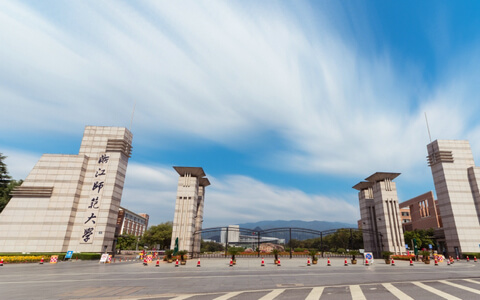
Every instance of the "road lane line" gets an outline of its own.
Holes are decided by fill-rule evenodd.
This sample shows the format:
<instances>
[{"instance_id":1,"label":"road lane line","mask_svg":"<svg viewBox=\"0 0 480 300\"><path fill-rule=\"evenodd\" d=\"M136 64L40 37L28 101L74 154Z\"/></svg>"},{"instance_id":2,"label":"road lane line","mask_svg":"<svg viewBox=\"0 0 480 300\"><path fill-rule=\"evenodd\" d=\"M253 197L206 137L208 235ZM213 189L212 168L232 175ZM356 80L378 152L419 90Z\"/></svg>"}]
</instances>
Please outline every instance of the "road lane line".
<instances>
[{"instance_id":1,"label":"road lane line","mask_svg":"<svg viewBox=\"0 0 480 300\"><path fill-rule=\"evenodd\" d=\"M439 282L461 289L480 295L480 290L479 290L465 286L454 283L449 282L445 280L439 280Z\"/></svg>"},{"instance_id":2,"label":"road lane line","mask_svg":"<svg viewBox=\"0 0 480 300\"><path fill-rule=\"evenodd\" d=\"M271 292L265 295L258 300L272 300L276 298L279 295L285 291L285 289L276 289Z\"/></svg>"},{"instance_id":3,"label":"road lane line","mask_svg":"<svg viewBox=\"0 0 480 300\"><path fill-rule=\"evenodd\" d=\"M445 299L452 300L462 300L459 298L455 297L452 295L438 290L434 288L419 282L412 282L412 284L416 285L419 287L424 289Z\"/></svg>"},{"instance_id":4,"label":"road lane line","mask_svg":"<svg viewBox=\"0 0 480 300\"><path fill-rule=\"evenodd\" d=\"M480 284L480 282L478 281L476 281L472 279L462 279L465 281L472 282L470 283Z\"/></svg>"},{"instance_id":5,"label":"road lane line","mask_svg":"<svg viewBox=\"0 0 480 300\"><path fill-rule=\"evenodd\" d=\"M169 300L182 300L190 298L194 296L196 296L196 294L188 294L186 295L181 295L171 299Z\"/></svg>"},{"instance_id":6,"label":"road lane line","mask_svg":"<svg viewBox=\"0 0 480 300\"><path fill-rule=\"evenodd\" d=\"M312 289L312 290L309 294L305 299L306 300L319 300L323 292L324 288L325 287L316 287Z\"/></svg>"},{"instance_id":7,"label":"road lane line","mask_svg":"<svg viewBox=\"0 0 480 300\"><path fill-rule=\"evenodd\" d=\"M231 292L221 296L213 299L214 300L226 300L236 296L244 292L245 291L241 291L239 292Z\"/></svg>"},{"instance_id":8,"label":"road lane line","mask_svg":"<svg viewBox=\"0 0 480 300\"><path fill-rule=\"evenodd\" d=\"M366 299L359 285L351 285L350 288L351 295L353 300L366 300Z\"/></svg>"},{"instance_id":9,"label":"road lane line","mask_svg":"<svg viewBox=\"0 0 480 300\"><path fill-rule=\"evenodd\" d=\"M382 285L391 293L396 297L399 299L404 300L415 300L406 294L404 293L396 287L394 286L390 283L383 283Z\"/></svg>"}]
</instances>

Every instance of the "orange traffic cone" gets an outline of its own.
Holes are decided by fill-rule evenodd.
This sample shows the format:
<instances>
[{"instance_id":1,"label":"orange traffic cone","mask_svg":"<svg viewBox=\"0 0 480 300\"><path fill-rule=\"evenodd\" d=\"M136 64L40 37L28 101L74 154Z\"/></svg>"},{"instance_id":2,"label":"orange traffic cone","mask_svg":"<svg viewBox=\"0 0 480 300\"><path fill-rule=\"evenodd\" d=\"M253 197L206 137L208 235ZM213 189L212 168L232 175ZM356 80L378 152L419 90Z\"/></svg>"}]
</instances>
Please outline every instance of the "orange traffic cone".
<instances>
[{"instance_id":1,"label":"orange traffic cone","mask_svg":"<svg viewBox=\"0 0 480 300\"><path fill-rule=\"evenodd\" d=\"M159 259L157 259L156 266L157 267L161 266L160 265Z\"/></svg>"},{"instance_id":2,"label":"orange traffic cone","mask_svg":"<svg viewBox=\"0 0 480 300\"><path fill-rule=\"evenodd\" d=\"M345 258L344 266L348 266L347 258Z\"/></svg>"},{"instance_id":3,"label":"orange traffic cone","mask_svg":"<svg viewBox=\"0 0 480 300\"><path fill-rule=\"evenodd\" d=\"M437 256L435 256L434 263L435 266L438 266L438 263Z\"/></svg>"},{"instance_id":4,"label":"orange traffic cone","mask_svg":"<svg viewBox=\"0 0 480 300\"><path fill-rule=\"evenodd\" d=\"M1 258L0 261L0 266L3 266L3 258Z\"/></svg>"},{"instance_id":5,"label":"orange traffic cone","mask_svg":"<svg viewBox=\"0 0 480 300\"><path fill-rule=\"evenodd\" d=\"M450 261L451 260L447 259L447 266L450 266Z\"/></svg>"},{"instance_id":6,"label":"orange traffic cone","mask_svg":"<svg viewBox=\"0 0 480 300\"><path fill-rule=\"evenodd\" d=\"M281 266L280 259L278 259L277 264L277 266Z\"/></svg>"},{"instance_id":7,"label":"orange traffic cone","mask_svg":"<svg viewBox=\"0 0 480 300\"><path fill-rule=\"evenodd\" d=\"M179 262L177 257L175 264L175 267L178 267L179 266Z\"/></svg>"},{"instance_id":8,"label":"orange traffic cone","mask_svg":"<svg viewBox=\"0 0 480 300\"><path fill-rule=\"evenodd\" d=\"M327 266L331 266L331 263L329 257L327 261Z\"/></svg>"},{"instance_id":9,"label":"orange traffic cone","mask_svg":"<svg viewBox=\"0 0 480 300\"><path fill-rule=\"evenodd\" d=\"M391 265L394 266L395 266L395 262L392 256Z\"/></svg>"},{"instance_id":10,"label":"orange traffic cone","mask_svg":"<svg viewBox=\"0 0 480 300\"><path fill-rule=\"evenodd\" d=\"M143 265L145 266L149 265L148 264L146 257L143 261Z\"/></svg>"},{"instance_id":11,"label":"orange traffic cone","mask_svg":"<svg viewBox=\"0 0 480 300\"><path fill-rule=\"evenodd\" d=\"M42 256L40 263L41 264L45 263L44 262L44 258Z\"/></svg>"},{"instance_id":12,"label":"orange traffic cone","mask_svg":"<svg viewBox=\"0 0 480 300\"><path fill-rule=\"evenodd\" d=\"M474 256L474 257L474 261L476 264L477 260L476 256Z\"/></svg>"},{"instance_id":13,"label":"orange traffic cone","mask_svg":"<svg viewBox=\"0 0 480 300\"><path fill-rule=\"evenodd\" d=\"M468 263L469 261L469 256L466 256L466 259Z\"/></svg>"},{"instance_id":14,"label":"orange traffic cone","mask_svg":"<svg viewBox=\"0 0 480 300\"><path fill-rule=\"evenodd\" d=\"M197 263L197 267L201 267L201 265L200 258L199 258Z\"/></svg>"},{"instance_id":15,"label":"orange traffic cone","mask_svg":"<svg viewBox=\"0 0 480 300\"><path fill-rule=\"evenodd\" d=\"M369 266L369 261L367 257L365 260L365 265L368 266Z\"/></svg>"},{"instance_id":16,"label":"orange traffic cone","mask_svg":"<svg viewBox=\"0 0 480 300\"><path fill-rule=\"evenodd\" d=\"M265 265L264 258L262 258L261 265L263 268Z\"/></svg>"},{"instance_id":17,"label":"orange traffic cone","mask_svg":"<svg viewBox=\"0 0 480 300\"><path fill-rule=\"evenodd\" d=\"M411 257L410 260L410 266L414 266L412 259Z\"/></svg>"},{"instance_id":18,"label":"orange traffic cone","mask_svg":"<svg viewBox=\"0 0 480 300\"><path fill-rule=\"evenodd\" d=\"M233 265L233 261L231 258L229 265L231 268Z\"/></svg>"},{"instance_id":19,"label":"orange traffic cone","mask_svg":"<svg viewBox=\"0 0 480 300\"><path fill-rule=\"evenodd\" d=\"M307 266L310 266L311 265L310 260L308 257L307 262Z\"/></svg>"},{"instance_id":20,"label":"orange traffic cone","mask_svg":"<svg viewBox=\"0 0 480 300\"><path fill-rule=\"evenodd\" d=\"M459 257L458 254L456 260L459 261Z\"/></svg>"}]
</instances>

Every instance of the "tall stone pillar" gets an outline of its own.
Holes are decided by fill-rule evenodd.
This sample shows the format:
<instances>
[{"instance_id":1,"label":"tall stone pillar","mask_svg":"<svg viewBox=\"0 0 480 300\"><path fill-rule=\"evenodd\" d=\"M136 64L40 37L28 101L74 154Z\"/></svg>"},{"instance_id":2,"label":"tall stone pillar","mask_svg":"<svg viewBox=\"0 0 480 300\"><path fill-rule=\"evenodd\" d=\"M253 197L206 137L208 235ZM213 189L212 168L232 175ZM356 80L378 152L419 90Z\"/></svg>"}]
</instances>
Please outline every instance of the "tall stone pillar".
<instances>
[{"instance_id":1,"label":"tall stone pillar","mask_svg":"<svg viewBox=\"0 0 480 300\"><path fill-rule=\"evenodd\" d=\"M199 167L173 167L180 176L178 183L172 234L171 249L175 247L176 238L178 241L179 250L187 250L189 254L198 253L200 250L201 234L194 234L202 230L205 189L210 183L205 176L203 169Z\"/></svg>"},{"instance_id":2,"label":"tall stone pillar","mask_svg":"<svg viewBox=\"0 0 480 300\"><path fill-rule=\"evenodd\" d=\"M431 169L438 201L438 206L442 220L445 235L446 247L449 255L455 256L459 255L463 252L478 252L479 247L480 227L479 219L480 205L480 196L478 190L480 175L479 168L475 166L473 157L469 142L465 140L437 140L427 145L428 155L428 162Z\"/></svg>"}]
</instances>

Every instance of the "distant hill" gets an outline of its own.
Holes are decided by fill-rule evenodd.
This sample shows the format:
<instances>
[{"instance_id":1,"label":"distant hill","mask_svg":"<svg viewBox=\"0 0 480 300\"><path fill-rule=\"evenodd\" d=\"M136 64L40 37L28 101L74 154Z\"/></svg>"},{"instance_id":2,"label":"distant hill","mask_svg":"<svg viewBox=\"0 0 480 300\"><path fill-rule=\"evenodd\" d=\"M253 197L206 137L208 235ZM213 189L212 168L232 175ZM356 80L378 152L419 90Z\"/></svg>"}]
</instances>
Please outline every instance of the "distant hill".
<instances>
[{"instance_id":1,"label":"distant hill","mask_svg":"<svg viewBox=\"0 0 480 300\"><path fill-rule=\"evenodd\" d=\"M263 230L274 228L288 227L303 228L311 229L315 230L322 231L333 229L344 228L357 228L357 224L351 224L339 222L315 221L310 221L292 220L288 221L284 220L277 220L273 221L261 221L253 223L249 223L237 224L242 228L253 229L260 228Z\"/></svg>"}]
</instances>

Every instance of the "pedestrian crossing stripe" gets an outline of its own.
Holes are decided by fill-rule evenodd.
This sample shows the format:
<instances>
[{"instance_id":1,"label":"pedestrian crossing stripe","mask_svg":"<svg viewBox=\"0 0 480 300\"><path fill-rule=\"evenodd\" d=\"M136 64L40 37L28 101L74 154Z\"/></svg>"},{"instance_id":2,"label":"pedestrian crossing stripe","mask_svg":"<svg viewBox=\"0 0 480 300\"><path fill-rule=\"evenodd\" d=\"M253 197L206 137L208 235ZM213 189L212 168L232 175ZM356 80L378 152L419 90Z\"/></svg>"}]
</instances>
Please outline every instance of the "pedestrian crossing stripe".
<instances>
[{"instance_id":1,"label":"pedestrian crossing stripe","mask_svg":"<svg viewBox=\"0 0 480 300\"><path fill-rule=\"evenodd\" d=\"M306 300L320 300L323 293L326 288L341 288L348 287L352 299L359 300L368 300L361 287L376 285L384 286L385 290L398 299L405 300L412 300L414 299L395 286L394 283L368 283L370 284L352 285L340 285L317 287L313 287L305 299ZM214 300L228 300L243 294L243 293L262 292L267 293L258 300L273 300L282 295L287 289L267 289L265 290L252 290L229 292L224 294L220 293L203 293L178 295L170 300L183 300L198 296L212 295ZM424 283L434 283L436 282L454 287L469 292L480 295L480 290L465 286L460 284L444 280L430 280L432 281L416 282L399 282L403 284L407 283L412 284L428 292L441 298L452 300L458 300L462 299L450 294L439 290ZM457 283L463 281L478 284L480 285L480 281L469 279L456 279ZM302 290L309 289L311 288L300 287L295 288L290 288L287 290Z\"/></svg>"}]
</instances>

